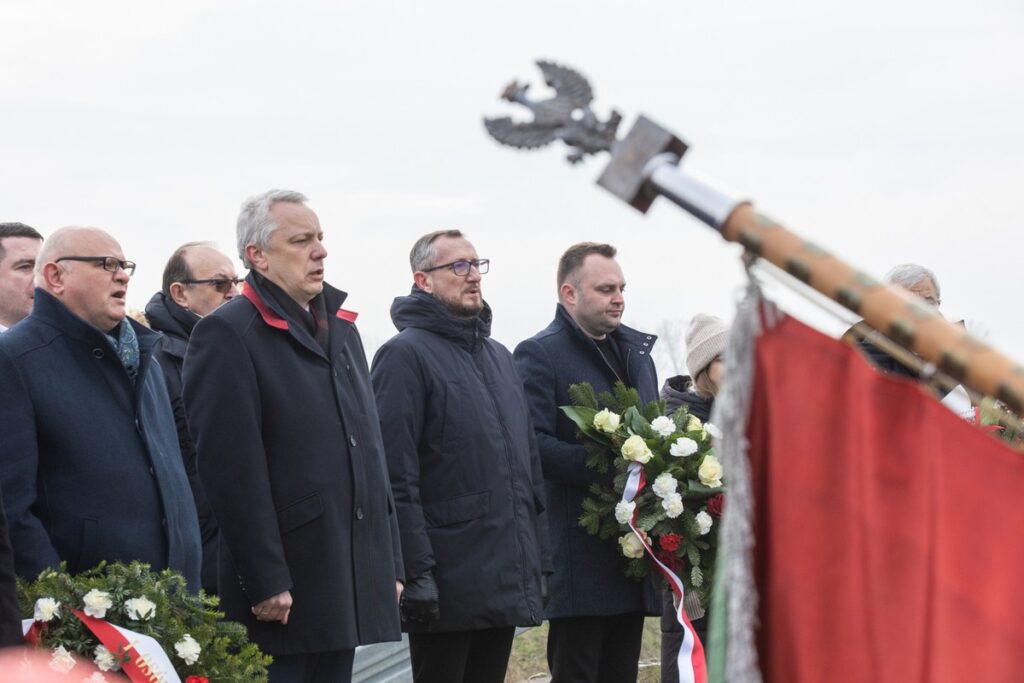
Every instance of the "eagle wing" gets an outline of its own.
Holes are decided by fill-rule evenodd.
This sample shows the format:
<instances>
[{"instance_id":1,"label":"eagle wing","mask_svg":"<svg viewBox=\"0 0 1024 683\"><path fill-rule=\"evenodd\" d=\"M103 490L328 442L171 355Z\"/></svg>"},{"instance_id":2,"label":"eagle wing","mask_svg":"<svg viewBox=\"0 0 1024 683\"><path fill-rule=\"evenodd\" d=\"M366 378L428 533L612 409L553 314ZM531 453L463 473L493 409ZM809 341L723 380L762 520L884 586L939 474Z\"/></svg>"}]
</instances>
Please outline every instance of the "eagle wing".
<instances>
[{"instance_id":1,"label":"eagle wing","mask_svg":"<svg viewBox=\"0 0 1024 683\"><path fill-rule=\"evenodd\" d=\"M574 70L551 62L541 60L536 62L542 72L547 84L554 89L559 97L568 100L575 107L587 107L593 99L593 92L586 78Z\"/></svg>"},{"instance_id":2,"label":"eagle wing","mask_svg":"<svg viewBox=\"0 0 1024 683\"><path fill-rule=\"evenodd\" d=\"M499 142L506 145L527 149L543 147L556 139L557 127L539 125L535 122L523 123L515 123L509 116L491 119L484 118L485 126L489 134Z\"/></svg>"}]
</instances>

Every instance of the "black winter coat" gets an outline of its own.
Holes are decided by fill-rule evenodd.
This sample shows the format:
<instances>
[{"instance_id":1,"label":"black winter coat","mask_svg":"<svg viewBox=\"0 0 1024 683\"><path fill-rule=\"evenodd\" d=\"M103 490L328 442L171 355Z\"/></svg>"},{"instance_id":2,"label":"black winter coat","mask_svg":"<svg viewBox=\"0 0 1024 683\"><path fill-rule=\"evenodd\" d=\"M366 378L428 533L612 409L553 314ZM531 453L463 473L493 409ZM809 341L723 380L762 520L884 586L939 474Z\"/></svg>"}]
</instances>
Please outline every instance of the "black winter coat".
<instances>
[{"instance_id":1,"label":"black winter coat","mask_svg":"<svg viewBox=\"0 0 1024 683\"><path fill-rule=\"evenodd\" d=\"M592 339L585 334L562 306L558 305L553 323L533 337L520 343L515 350L515 359L524 383L538 442L546 485L547 506L554 570L549 585L551 598L546 611L546 618L581 616L603 616L637 612L660 614L660 599L651 582L638 582L624 576L625 560L615 539L603 540L591 535L579 525L578 520L591 483L601 481L611 486L611 473L604 479L593 470L586 467L587 451L577 438L577 427L559 408L571 404L568 392L572 383L589 382L597 393L611 389L617 378ZM621 325L611 335L621 352L628 376L623 379L627 385L636 388L645 403L658 398L658 387L655 367L650 355L656 338Z\"/></svg>"},{"instance_id":2,"label":"black winter coat","mask_svg":"<svg viewBox=\"0 0 1024 683\"><path fill-rule=\"evenodd\" d=\"M329 341L326 353L301 321L292 320L268 293L267 285L250 272L243 293L204 318L193 329L184 366L184 401L198 457L199 473L220 528L218 590L227 618L245 623L253 640L272 655L329 652L400 637L395 584L401 569L396 518L388 481L378 418L363 348L351 314L339 308L347 295L325 284L322 296L326 306ZM285 591L291 591L293 603L288 625L256 621L250 607Z\"/></svg>"},{"instance_id":3,"label":"black winter coat","mask_svg":"<svg viewBox=\"0 0 1024 683\"><path fill-rule=\"evenodd\" d=\"M432 569L439 587L440 617L432 631L455 631L539 624L543 614L540 585L546 545L543 483L539 457L522 385L509 350L489 338L491 314L488 306L476 319L456 319L432 296L414 287L411 295L396 298L390 312L400 333L387 342L375 356L372 374L401 532L406 575L413 578Z\"/></svg>"},{"instance_id":4,"label":"black winter coat","mask_svg":"<svg viewBox=\"0 0 1024 683\"><path fill-rule=\"evenodd\" d=\"M192 588L199 589L200 538L192 496L183 467L164 378L152 355L161 336L129 318L140 345L140 369L132 383L106 334L69 311L56 297L36 288L32 314L0 337L0 481L18 575L33 580L41 570L66 560L68 572L79 573L105 561L145 561L156 571L169 567L184 574Z\"/></svg>"},{"instance_id":5,"label":"black winter coat","mask_svg":"<svg viewBox=\"0 0 1024 683\"><path fill-rule=\"evenodd\" d=\"M209 593L216 594L217 558L216 554L218 531L217 526L198 475L195 450L188 428L182 396L182 368L189 336L199 316L181 307L161 292L157 292L146 305L145 314L152 329L163 333L164 339L154 354L164 374L178 435L179 444L186 472L195 502L202 542L201 587Z\"/></svg>"}]
</instances>

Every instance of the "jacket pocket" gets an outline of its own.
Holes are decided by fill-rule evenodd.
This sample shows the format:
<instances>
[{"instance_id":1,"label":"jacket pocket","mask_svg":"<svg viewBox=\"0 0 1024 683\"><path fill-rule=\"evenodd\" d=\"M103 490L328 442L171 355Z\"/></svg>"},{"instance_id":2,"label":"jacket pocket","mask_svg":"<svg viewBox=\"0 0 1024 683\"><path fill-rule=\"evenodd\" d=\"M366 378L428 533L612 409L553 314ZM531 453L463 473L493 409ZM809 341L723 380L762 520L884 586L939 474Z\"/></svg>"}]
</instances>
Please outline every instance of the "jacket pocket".
<instances>
[{"instance_id":1,"label":"jacket pocket","mask_svg":"<svg viewBox=\"0 0 1024 683\"><path fill-rule=\"evenodd\" d=\"M281 508L276 511L279 527L279 533L283 535L300 527L322 516L324 512L323 503L319 492L315 492L305 497Z\"/></svg>"},{"instance_id":2,"label":"jacket pocket","mask_svg":"<svg viewBox=\"0 0 1024 683\"><path fill-rule=\"evenodd\" d=\"M472 520L485 516L489 511L489 505L490 491L482 491L424 505L423 510L428 527L442 527Z\"/></svg>"}]
</instances>

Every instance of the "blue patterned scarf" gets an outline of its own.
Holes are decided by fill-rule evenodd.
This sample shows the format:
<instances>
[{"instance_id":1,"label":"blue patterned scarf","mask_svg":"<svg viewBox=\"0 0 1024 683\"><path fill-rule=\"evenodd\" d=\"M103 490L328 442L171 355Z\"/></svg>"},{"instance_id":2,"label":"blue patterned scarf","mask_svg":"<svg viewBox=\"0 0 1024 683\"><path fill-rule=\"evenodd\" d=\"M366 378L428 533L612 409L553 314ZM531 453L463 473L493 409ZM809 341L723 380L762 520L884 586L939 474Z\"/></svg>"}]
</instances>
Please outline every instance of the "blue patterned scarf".
<instances>
[{"instance_id":1,"label":"blue patterned scarf","mask_svg":"<svg viewBox=\"0 0 1024 683\"><path fill-rule=\"evenodd\" d=\"M114 338L113 334L107 334L112 342L118 357L125 369L133 385L138 374L140 363L140 351L137 336L127 319L120 322L118 337Z\"/></svg>"}]
</instances>

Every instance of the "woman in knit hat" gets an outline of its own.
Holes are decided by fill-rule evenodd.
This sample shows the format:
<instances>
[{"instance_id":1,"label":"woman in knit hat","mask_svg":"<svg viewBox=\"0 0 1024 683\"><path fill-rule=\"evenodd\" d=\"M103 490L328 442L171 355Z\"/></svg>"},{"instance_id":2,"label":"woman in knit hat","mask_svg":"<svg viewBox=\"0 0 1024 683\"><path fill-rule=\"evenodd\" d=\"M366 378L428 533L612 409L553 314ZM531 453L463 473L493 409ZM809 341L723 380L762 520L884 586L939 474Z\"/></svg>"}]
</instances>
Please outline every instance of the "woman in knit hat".
<instances>
[{"instance_id":1,"label":"woman in knit hat","mask_svg":"<svg viewBox=\"0 0 1024 683\"><path fill-rule=\"evenodd\" d=\"M710 417L715 395L719 392L724 376L723 356L730 327L719 318L704 314L695 314L691 320L686 335L686 364L690 375L670 377L665 383L661 391L661 398L666 401L667 412L670 416L682 406L686 406L690 413L705 423ZM677 660L683 634L677 621L672 591L665 591L663 599L661 658L661 683L678 683L679 678ZM690 620L701 641L706 644L707 617Z\"/></svg>"}]
</instances>

